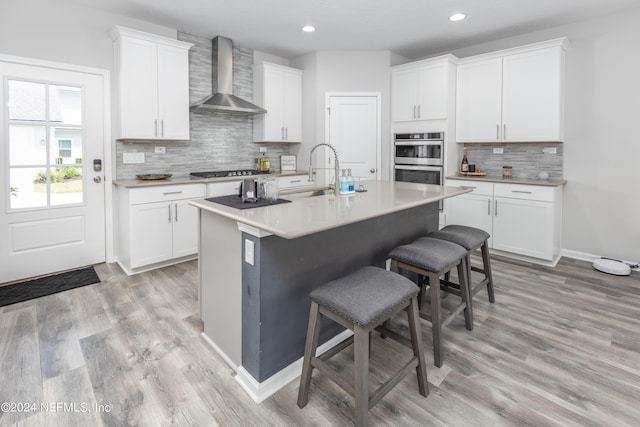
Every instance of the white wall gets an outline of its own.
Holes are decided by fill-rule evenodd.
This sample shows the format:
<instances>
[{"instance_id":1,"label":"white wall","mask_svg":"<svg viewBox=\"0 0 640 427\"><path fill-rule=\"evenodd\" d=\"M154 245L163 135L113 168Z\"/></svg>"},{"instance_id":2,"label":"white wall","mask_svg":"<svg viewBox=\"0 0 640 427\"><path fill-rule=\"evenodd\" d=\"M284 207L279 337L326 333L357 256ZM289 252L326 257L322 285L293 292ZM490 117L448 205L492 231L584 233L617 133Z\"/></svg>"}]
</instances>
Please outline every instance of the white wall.
<instances>
[{"instance_id":1,"label":"white wall","mask_svg":"<svg viewBox=\"0 0 640 427\"><path fill-rule=\"evenodd\" d=\"M2 1L0 12L0 53L105 69L113 71L113 45L109 35L110 29L116 24L172 38L178 37L176 30L117 15L94 9L55 0L22 0L18 1Z\"/></svg>"},{"instance_id":2,"label":"white wall","mask_svg":"<svg viewBox=\"0 0 640 427\"><path fill-rule=\"evenodd\" d=\"M568 25L453 51L454 55L462 57L549 39L566 36L571 41L566 58L566 113L564 152L564 175L567 181L564 191L563 249L580 253L615 257L632 261L640 261L640 24L640 8L634 11Z\"/></svg>"},{"instance_id":3,"label":"white wall","mask_svg":"<svg viewBox=\"0 0 640 427\"><path fill-rule=\"evenodd\" d=\"M381 114L382 118L381 129L382 158L381 175L382 179L389 179L390 142L389 138L390 114L390 51L320 51L315 53L296 58L290 63L294 67L304 69L303 98L303 136L305 143L298 148L298 164L308 168L309 158L309 151L312 146L318 143L326 142L325 129L325 112L326 92L379 92L381 96Z\"/></svg>"}]
</instances>

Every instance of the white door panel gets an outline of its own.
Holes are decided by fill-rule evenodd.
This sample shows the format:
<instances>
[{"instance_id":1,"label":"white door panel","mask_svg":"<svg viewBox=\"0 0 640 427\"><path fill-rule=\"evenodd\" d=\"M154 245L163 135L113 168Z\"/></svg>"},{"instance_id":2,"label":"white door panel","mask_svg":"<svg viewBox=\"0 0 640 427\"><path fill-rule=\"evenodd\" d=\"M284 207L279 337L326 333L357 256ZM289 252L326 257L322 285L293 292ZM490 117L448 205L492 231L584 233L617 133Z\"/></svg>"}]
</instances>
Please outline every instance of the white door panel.
<instances>
[{"instance_id":1,"label":"white door panel","mask_svg":"<svg viewBox=\"0 0 640 427\"><path fill-rule=\"evenodd\" d=\"M379 133L377 96L329 96L329 142L338 150L340 169L351 169L353 179L378 179L379 145Z\"/></svg>"},{"instance_id":2,"label":"white door panel","mask_svg":"<svg viewBox=\"0 0 640 427\"><path fill-rule=\"evenodd\" d=\"M103 172L93 172L93 159L104 160L104 84L102 75L46 67L5 62L0 61L0 164L2 168L0 175L0 230L3 237L0 241L0 283L46 274L105 261L105 221Z\"/></svg>"}]
</instances>

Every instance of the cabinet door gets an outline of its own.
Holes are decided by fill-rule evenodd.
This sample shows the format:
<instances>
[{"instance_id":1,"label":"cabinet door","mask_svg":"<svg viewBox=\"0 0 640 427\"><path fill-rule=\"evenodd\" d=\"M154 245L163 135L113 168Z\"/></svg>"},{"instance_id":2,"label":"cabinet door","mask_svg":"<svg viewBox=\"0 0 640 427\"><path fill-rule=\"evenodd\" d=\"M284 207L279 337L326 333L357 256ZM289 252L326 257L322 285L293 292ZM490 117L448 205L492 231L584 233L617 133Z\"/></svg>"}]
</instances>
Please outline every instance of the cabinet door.
<instances>
[{"instance_id":1,"label":"cabinet door","mask_svg":"<svg viewBox=\"0 0 640 427\"><path fill-rule=\"evenodd\" d=\"M553 203L546 202L496 197L494 203L493 236L493 248L500 250L547 260L553 260L553 234L554 230L553 217Z\"/></svg>"},{"instance_id":2,"label":"cabinet door","mask_svg":"<svg viewBox=\"0 0 640 427\"><path fill-rule=\"evenodd\" d=\"M156 44L148 41L135 38L123 37L120 48L120 67L119 82L120 100L119 104L120 110L120 138L152 138L157 136L158 99L157 94L157 53Z\"/></svg>"},{"instance_id":3,"label":"cabinet door","mask_svg":"<svg viewBox=\"0 0 640 427\"><path fill-rule=\"evenodd\" d=\"M151 203L135 205L131 205L131 268L135 268L167 260L173 258L172 243L172 202L159 202L157 203Z\"/></svg>"},{"instance_id":4,"label":"cabinet door","mask_svg":"<svg viewBox=\"0 0 640 427\"><path fill-rule=\"evenodd\" d=\"M189 128L189 77L188 50L171 46L158 45L158 131L157 135L158 139L186 140L190 139Z\"/></svg>"},{"instance_id":5,"label":"cabinet door","mask_svg":"<svg viewBox=\"0 0 640 427\"><path fill-rule=\"evenodd\" d=\"M418 70L418 95L417 102L418 106L417 113L417 119L421 120L440 119L447 119L447 113L448 82L447 73L447 63L440 63L420 66Z\"/></svg>"},{"instance_id":6,"label":"cabinet door","mask_svg":"<svg viewBox=\"0 0 640 427\"><path fill-rule=\"evenodd\" d=\"M188 203L188 200L181 200L173 203L173 257L176 258L194 254L198 252L198 234L199 228L198 213L198 209Z\"/></svg>"},{"instance_id":7,"label":"cabinet door","mask_svg":"<svg viewBox=\"0 0 640 427\"><path fill-rule=\"evenodd\" d=\"M416 119L417 111L417 101L418 73L416 68L405 69L392 71L392 103L391 107L392 115L392 122L412 121Z\"/></svg>"},{"instance_id":8,"label":"cabinet door","mask_svg":"<svg viewBox=\"0 0 640 427\"><path fill-rule=\"evenodd\" d=\"M283 72L283 92L282 96L283 102L283 124L285 128L285 140L288 142L302 142L302 76L297 73Z\"/></svg>"},{"instance_id":9,"label":"cabinet door","mask_svg":"<svg viewBox=\"0 0 640 427\"><path fill-rule=\"evenodd\" d=\"M562 90L561 86L562 78L562 60L561 47L538 50L506 56L503 60L503 139L510 142L533 141L559 141L563 140L562 129Z\"/></svg>"},{"instance_id":10,"label":"cabinet door","mask_svg":"<svg viewBox=\"0 0 640 427\"><path fill-rule=\"evenodd\" d=\"M265 68L264 97L264 108L268 111L264 116L264 123L265 129L264 137L265 141L282 141L284 138L284 100L283 96L284 90L284 80L282 71L269 68Z\"/></svg>"},{"instance_id":11,"label":"cabinet door","mask_svg":"<svg viewBox=\"0 0 640 427\"><path fill-rule=\"evenodd\" d=\"M447 200L447 206L446 221L447 225L455 224L460 225L464 225L478 228L484 230L491 235L493 233L492 226L492 197L490 196L467 194L454 197ZM491 247L491 238L488 245Z\"/></svg>"},{"instance_id":12,"label":"cabinet door","mask_svg":"<svg viewBox=\"0 0 640 427\"><path fill-rule=\"evenodd\" d=\"M502 78L502 58L497 58L459 65L457 71L456 118L456 139L460 142L488 142L501 140L501 120L502 102L501 98Z\"/></svg>"}]
</instances>

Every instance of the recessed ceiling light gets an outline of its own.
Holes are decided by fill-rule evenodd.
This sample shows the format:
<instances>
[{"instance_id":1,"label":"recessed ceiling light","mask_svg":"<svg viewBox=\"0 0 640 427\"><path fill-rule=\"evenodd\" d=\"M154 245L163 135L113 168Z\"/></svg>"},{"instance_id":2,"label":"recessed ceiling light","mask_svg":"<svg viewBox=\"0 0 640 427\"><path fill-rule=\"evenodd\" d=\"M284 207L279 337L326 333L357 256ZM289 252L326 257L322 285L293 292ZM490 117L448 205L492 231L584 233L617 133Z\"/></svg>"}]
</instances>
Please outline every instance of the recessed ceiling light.
<instances>
[{"instance_id":1,"label":"recessed ceiling light","mask_svg":"<svg viewBox=\"0 0 640 427\"><path fill-rule=\"evenodd\" d=\"M305 32L314 32L316 30L314 26L308 25L307 25L302 28L302 30Z\"/></svg>"},{"instance_id":2,"label":"recessed ceiling light","mask_svg":"<svg viewBox=\"0 0 640 427\"><path fill-rule=\"evenodd\" d=\"M466 17L467 16L463 13L456 13L452 15L451 15L449 19L454 22L464 20Z\"/></svg>"}]
</instances>

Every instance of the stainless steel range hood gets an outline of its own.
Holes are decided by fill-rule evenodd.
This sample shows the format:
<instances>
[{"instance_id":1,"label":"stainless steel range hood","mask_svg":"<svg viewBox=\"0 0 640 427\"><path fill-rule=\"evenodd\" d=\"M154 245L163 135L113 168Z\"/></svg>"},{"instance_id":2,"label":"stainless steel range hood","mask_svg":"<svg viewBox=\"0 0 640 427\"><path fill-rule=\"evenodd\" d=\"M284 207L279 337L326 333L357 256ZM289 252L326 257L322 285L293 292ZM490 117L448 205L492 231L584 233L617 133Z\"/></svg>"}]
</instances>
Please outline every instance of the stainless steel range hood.
<instances>
[{"instance_id":1,"label":"stainless steel range hood","mask_svg":"<svg viewBox=\"0 0 640 427\"><path fill-rule=\"evenodd\" d=\"M216 112L240 115L250 115L263 114L267 112L266 110L240 98L232 94L233 74L233 49L232 40L219 36L212 40L212 87L218 91L212 95L192 105L191 108L196 108L205 109Z\"/></svg>"}]
</instances>

